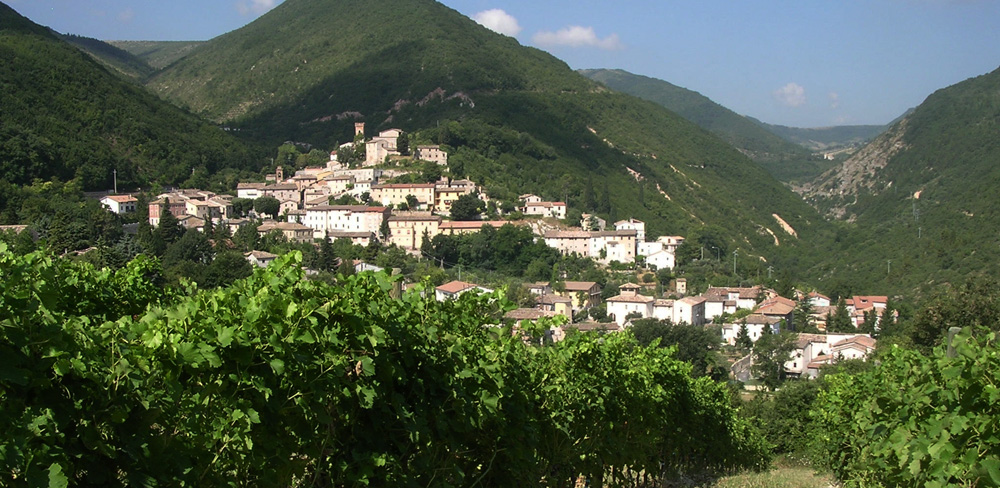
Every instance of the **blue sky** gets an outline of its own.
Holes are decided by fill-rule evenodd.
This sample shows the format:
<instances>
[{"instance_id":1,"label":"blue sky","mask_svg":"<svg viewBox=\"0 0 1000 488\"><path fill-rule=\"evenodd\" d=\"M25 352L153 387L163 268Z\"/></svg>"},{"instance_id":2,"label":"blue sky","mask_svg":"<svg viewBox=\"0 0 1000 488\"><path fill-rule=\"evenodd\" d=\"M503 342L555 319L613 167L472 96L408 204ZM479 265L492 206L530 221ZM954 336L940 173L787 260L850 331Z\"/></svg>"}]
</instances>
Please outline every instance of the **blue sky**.
<instances>
[{"instance_id":1,"label":"blue sky","mask_svg":"<svg viewBox=\"0 0 1000 488\"><path fill-rule=\"evenodd\" d=\"M1000 67L1000 0L805 0L726 0L571 0L444 0L446 5L526 44L546 50L575 68L618 68L664 80L697 91L735 111L771 123L802 127L887 123L936 90ZM283 0L173 0L168 2L124 0L5 0L9 5L32 20L60 31L108 40L205 40L238 28L277 5Z\"/></svg>"}]
</instances>

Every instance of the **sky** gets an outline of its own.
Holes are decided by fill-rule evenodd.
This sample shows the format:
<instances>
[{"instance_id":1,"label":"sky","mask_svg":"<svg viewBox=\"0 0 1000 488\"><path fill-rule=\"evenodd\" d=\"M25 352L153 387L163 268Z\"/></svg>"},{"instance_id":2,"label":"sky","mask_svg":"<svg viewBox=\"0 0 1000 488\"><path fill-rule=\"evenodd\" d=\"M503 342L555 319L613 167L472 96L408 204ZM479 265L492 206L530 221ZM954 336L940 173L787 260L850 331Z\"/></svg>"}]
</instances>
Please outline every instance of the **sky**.
<instances>
[{"instance_id":1,"label":"sky","mask_svg":"<svg viewBox=\"0 0 1000 488\"><path fill-rule=\"evenodd\" d=\"M774 124L802 127L888 123L919 103L936 90L1000 68L1000 0L596 0L442 0L444 4L525 45L543 49L575 68L615 68L668 81L698 92L736 112ZM35 22L62 32L109 40L206 40L246 25L284 0L177 0L165 1L107 0L1 0Z\"/></svg>"}]
</instances>

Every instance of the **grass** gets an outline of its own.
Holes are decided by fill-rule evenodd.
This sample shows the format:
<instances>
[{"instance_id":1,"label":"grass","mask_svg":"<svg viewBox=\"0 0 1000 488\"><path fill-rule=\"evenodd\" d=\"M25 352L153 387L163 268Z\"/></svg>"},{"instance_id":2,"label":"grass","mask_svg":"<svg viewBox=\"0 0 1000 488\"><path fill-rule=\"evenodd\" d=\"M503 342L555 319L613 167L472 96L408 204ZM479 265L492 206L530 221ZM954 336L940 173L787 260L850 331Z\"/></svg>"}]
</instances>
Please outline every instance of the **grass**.
<instances>
[{"instance_id":1,"label":"grass","mask_svg":"<svg viewBox=\"0 0 1000 488\"><path fill-rule=\"evenodd\" d=\"M714 488L753 488L757 487L766 488L826 488L838 486L829 474L817 474L813 468L802 466L787 466L785 467L777 467L768 472L743 474L725 477L718 480L710 486Z\"/></svg>"}]
</instances>

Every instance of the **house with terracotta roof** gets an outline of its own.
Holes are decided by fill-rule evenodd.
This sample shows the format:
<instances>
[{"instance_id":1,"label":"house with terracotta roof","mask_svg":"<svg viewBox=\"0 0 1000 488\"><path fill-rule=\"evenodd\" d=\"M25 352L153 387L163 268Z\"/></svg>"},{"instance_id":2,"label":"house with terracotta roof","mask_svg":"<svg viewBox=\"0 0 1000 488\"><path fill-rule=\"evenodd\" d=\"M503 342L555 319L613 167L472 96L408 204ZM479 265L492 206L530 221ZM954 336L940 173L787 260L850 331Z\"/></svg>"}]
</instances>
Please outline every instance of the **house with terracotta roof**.
<instances>
[{"instance_id":1,"label":"house with terracotta roof","mask_svg":"<svg viewBox=\"0 0 1000 488\"><path fill-rule=\"evenodd\" d=\"M250 199L255 199L263 195L262 191L266 184L267 183L242 182L237 183L237 198Z\"/></svg>"},{"instance_id":2,"label":"house with terracotta roof","mask_svg":"<svg viewBox=\"0 0 1000 488\"><path fill-rule=\"evenodd\" d=\"M794 324L794 311L796 304L793 300L779 296L775 296L760 303L754 311L754 313L776 318L780 320L785 320L788 325Z\"/></svg>"},{"instance_id":3,"label":"house with terracotta roof","mask_svg":"<svg viewBox=\"0 0 1000 488\"><path fill-rule=\"evenodd\" d=\"M296 223L284 222L280 222L270 220L262 222L257 230L259 235L263 236L273 231L280 232L288 241L295 242L312 242L314 238L313 235L313 229L305 225Z\"/></svg>"},{"instance_id":4,"label":"house with terracotta roof","mask_svg":"<svg viewBox=\"0 0 1000 488\"><path fill-rule=\"evenodd\" d=\"M439 228L442 222L442 218L429 212L398 212L393 214L388 218L389 234L389 242L405 250L413 252L419 250L422 245L424 236L431 240L440 233Z\"/></svg>"},{"instance_id":5,"label":"house with terracotta roof","mask_svg":"<svg viewBox=\"0 0 1000 488\"><path fill-rule=\"evenodd\" d=\"M448 162L448 154L437 145L418 145L413 152L414 159L433 162L439 165L447 166Z\"/></svg>"},{"instance_id":6,"label":"house with terracotta roof","mask_svg":"<svg viewBox=\"0 0 1000 488\"><path fill-rule=\"evenodd\" d=\"M433 206L435 201L435 190L436 186L433 184L387 184L383 185L372 185L370 195L373 201L385 206L397 206L402 203L406 202L408 196L412 195L418 202L418 208L413 208L409 210L433 210Z\"/></svg>"},{"instance_id":7,"label":"house with terracotta roof","mask_svg":"<svg viewBox=\"0 0 1000 488\"><path fill-rule=\"evenodd\" d=\"M135 212L137 208L137 204L138 200L132 195L108 195L100 199L101 204L107 208L112 212L120 215Z\"/></svg>"},{"instance_id":8,"label":"house with terracotta roof","mask_svg":"<svg viewBox=\"0 0 1000 488\"><path fill-rule=\"evenodd\" d=\"M888 304L888 296L854 296L844 301L850 314L852 323L857 327L864 323L865 319L865 313L871 313L873 310L879 317Z\"/></svg>"},{"instance_id":9,"label":"house with terracotta roof","mask_svg":"<svg viewBox=\"0 0 1000 488\"><path fill-rule=\"evenodd\" d=\"M599 284L595 282L585 281L564 281L562 289L552 292L558 295L572 299L572 309L574 313L578 311L587 309L601 304L601 288Z\"/></svg>"},{"instance_id":10,"label":"house with terracotta roof","mask_svg":"<svg viewBox=\"0 0 1000 488\"><path fill-rule=\"evenodd\" d=\"M557 314L565 316L571 320L573 316L572 299L566 297L553 294L547 294L539 297L536 301L536 308L543 310L554 312Z\"/></svg>"},{"instance_id":11,"label":"house with terracotta roof","mask_svg":"<svg viewBox=\"0 0 1000 488\"><path fill-rule=\"evenodd\" d=\"M631 314L638 314L642 318L652 317L655 298L650 296L642 295L637 292L643 287L631 283L627 283L619 287L620 294L614 297L607 299L607 312L620 327L626 325L626 317Z\"/></svg>"},{"instance_id":12,"label":"house with terracotta roof","mask_svg":"<svg viewBox=\"0 0 1000 488\"><path fill-rule=\"evenodd\" d=\"M625 220L621 220L615 223L615 230L621 231L628 230L632 230L636 231L636 240L639 242L645 242L645 223L637 219L630 218Z\"/></svg>"},{"instance_id":13,"label":"house with terracotta roof","mask_svg":"<svg viewBox=\"0 0 1000 488\"><path fill-rule=\"evenodd\" d=\"M456 299L461 295L468 292L488 293L492 293L494 290L472 283L464 282L455 280L435 288L435 297L437 301L442 301L450 299Z\"/></svg>"},{"instance_id":14,"label":"house with terracotta roof","mask_svg":"<svg viewBox=\"0 0 1000 488\"><path fill-rule=\"evenodd\" d=\"M303 224L312 229L314 237L321 239L326 238L329 232L357 232L378 234L384 220L388 219L391 211L386 207L376 207L360 205L317 205L305 209L306 213Z\"/></svg>"},{"instance_id":15,"label":"house with terracotta roof","mask_svg":"<svg viewBox=\"0 0 1000 488\"><path fill-rule=\"evenodd\" d=\"M785 372L790 376L796 376L814 378L818 375L820 368L825 365L832 364L845 359L864 359L875 350L876 340L865 334L798 334L794 350L790 354L790 358L785 364Z\"/></svg>"},{"instance_id":16,"label":"house with terracotta roof","mask_svg":"<svg viewBox=\"0 0 1000 488\"><path fill-rule=\"evenodd\" d=\"M267 196L272 197L280 201L284 201L289 200L297 202L302 202L302 196L299 187L294 183L276 183L262 187L261 192L262 196Z\"/></svg>"},{"instance_id":17,"label":"house with terracotta roof","mask_svg":"<svg viewBox=\"0 0 1000 488\"><path fill-rule=\"evenodd\" d=\"M565 202L556 202L538 201L536 202L527 202L520 210L525 215L533 215L561 219L565 219L567 212L567 206Z\"/></svg>"}]
</instances>

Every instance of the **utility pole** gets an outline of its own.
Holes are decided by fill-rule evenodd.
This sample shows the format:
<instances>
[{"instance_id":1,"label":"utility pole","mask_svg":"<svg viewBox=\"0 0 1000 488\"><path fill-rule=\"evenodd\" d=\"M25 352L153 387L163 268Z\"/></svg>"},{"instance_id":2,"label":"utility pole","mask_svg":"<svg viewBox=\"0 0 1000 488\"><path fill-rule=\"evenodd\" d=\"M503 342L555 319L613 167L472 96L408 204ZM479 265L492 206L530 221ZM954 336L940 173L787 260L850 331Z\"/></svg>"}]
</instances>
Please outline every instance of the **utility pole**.
<instances>
[{"instance_id":1,"label":"utility pole","mask_svg":"<svg viewBox=\"0 0 1000 488\"><path fill-rule=\"evenodd\" d=\"M117 173L116 169L113 169L114 188L114 192L117 196L118 193L117 188Z\"/></svg>"},{"instance_id":2,"label":"utility pole","mask_svg":"<svg viewBox=\"0 0 1000 488\"><path fill-rule=\"evenodd\" d=\"M771 279L772 276L773 266L771 266L769 265L767 269L768 271L768 279Z\"/></svg>"},{"instance_id":3,"label":"utility pole","mask_svg":"<svg viewBox=\"0 0 1000 488\"><path fill-rule=\"evenodd\" d=\"M889 275L891 271L891 260L887 260L887 275Z\"/></svg>"},{"instance_id":4,"label":"utility pole","mask_svg":"<svg viewBox=\"0 0 1000 488\"><path fill-rule=\"evenodd\" d=\"M735 277L736 275L736 262L738 251L739 250L734 250L733 253L733 273Z\"/></svg>"}]
</instances>

